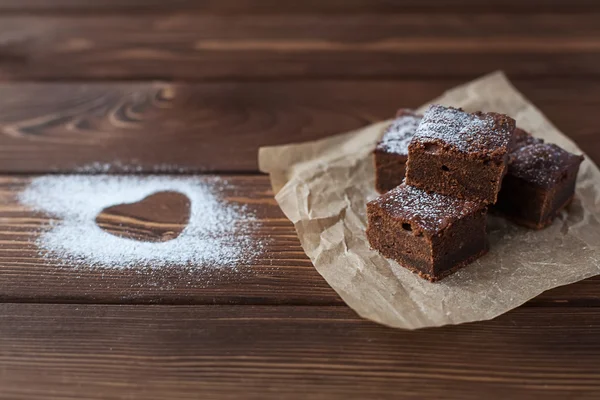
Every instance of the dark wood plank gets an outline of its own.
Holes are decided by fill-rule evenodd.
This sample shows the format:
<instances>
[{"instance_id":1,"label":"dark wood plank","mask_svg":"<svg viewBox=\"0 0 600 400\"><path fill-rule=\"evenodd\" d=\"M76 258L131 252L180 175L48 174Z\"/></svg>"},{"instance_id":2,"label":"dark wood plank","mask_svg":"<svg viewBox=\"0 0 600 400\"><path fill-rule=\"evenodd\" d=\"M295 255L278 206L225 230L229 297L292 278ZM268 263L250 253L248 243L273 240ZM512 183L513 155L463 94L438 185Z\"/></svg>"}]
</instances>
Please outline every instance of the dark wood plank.
<instances>
[{"instance_id":1,"label":"dark wood plank","mask_svg":"<svg viewBox=\"0 0 600 400\"><path fill-rule=\"evenodd\" d=\"M36 238L49 224L48 216L33 212L18 203L17 196L30 180L26 177L0 177L0 302L105 303L223 304L264 304L339 305L343 302L316 271L302 250L293 227L276 205L266 176L249 176L225 176L230 185L223 193L224 201L248 205L248 212L255 214L260 224L252 232L253 237L263 239L264 251L256 258L250 259L239 265L237 271L213 268L191 270L174 267L164 267L152 270L142 269L92 269L74 264L70 261L44 257L35 243ZM108 231L120 235L124 232L145 240L160 237L164 226L175 232L184 229L180 217L188 211L184 201L167 202L163 196L164 203L156 205L156 198L124 208L112 209L98 218L98 222ZM552 305L599 306L600 281L598 277L547 292L530 302L528 306ZM167 212L157 212L157 206L167 207Z\"/></svg>"},{"instance_id":2,"label":"dark wood plank","mask_svg":"<svg viewBox=\"0 0 600 400\"><path fill-rule=\"evenodd\" d=\"M427 12L422 13L325 15L320 14L262 15L202 15L186 13L161 13L157 15L13 16L0 17L0 79L48 79L251 79L328 78L435 77L446 76L470 78L501 68L516 77L565 76L600 76L600 14L591 12L547 14L478 14L446 13L433 16Z\"/></svg>"},{"instance_id":3,"label":"dark wood plank","mask_svg":"<svg viewBox=\"0 0 600 400\"><path fill-rule=\"evenodd\" d=\"M248 213L254 214L260 223L253 225L251 236L265 245L264 252L237 265L237 270L198 265L194 269L175 267L164 267L156 269L92 269L55 257L45 258L34 241L49 223L48 216L33 212L18 203L17 196L29 182L29 178L0 177L0 301L29 302L153 303L157 302L176 303L231 304L235 303L252 304L341 304L341 300L314 269L300 246L294 228L275 204L268 180L265 176L223 176L229 183L222 193L223 202L246 205ZM149 236L159 236L162 222L171 220L171 226L185 226L178 217L188 212L183 202L165 203L167 213L158 213L149 206L150 200L99 215L98 221L105 230L118 234L124 232L151 232L137 235L147 240Z\"/></svg>"},{"instance_id":4,"label":"dark wood plank","mask_svg":"<svg viewBox=\"0 0 600 400\"><path fill-rule=\"evenodd\" d=\"M25 12L61 12L108 11L112 12L130 10L138 12L175 11L195 11L209 13L324 13L345 13L364 12L377 13L404 12L408 10L448 11L477 12L482 10L493 11L501 10L515 12L569 12L587 10L598 10L600 5L594 0L577 0L566 2L559 0L530 0L526 2L518 0L495 0L483 2L476 0L403 0L399 1L379 0L317 0L297 1L265 0L172 0L167 2L163 0L56 0L51 1L37 0L0 0L0 11Z\"/></svg>"},{"instance_id":5,"label":"dark wood plank","mask_svg":"<svg viewBox=\"0 0 600 400\"><path fill-rule=\"evenodd\" d=\"M395 399L399 397L414 399L481 399L483 392L488 399L596 399L600 396L599 349L600 315L595 309L575 308L522 308L488 322L411 332L390 329L359 319L347 307L155 306L79 306L2 304L0 308L0 382L2 399L198 399L224 399L243 398L266 399Z\"/></svg>"},{"instance_id":6,"label":"dark wood plank","mask_svg":"<svg viewBox=\"0 0 600 400\"><path fill-rule=\"evenodd\" d=\"M392 116L396 107L416 107L461 82L457 80L412 80L408 81L384 81L254 82L183 84L119 83L102 84L96 83L49 84L29 83L0 85L0 173L88 172L101 171L108 167L112 172L162 172L257 171L257 151L260 146L311 140L351 130ZM595 112L600 106L600 80L515 80L516 86L521 90L566 133L574 139L596 162L600 162L599 130Z\"/></svg>"},{"instance_id":7,"label":"dark wood plank","mask_svg":"<svg viewBox=\"0 0 600 400\"><path fill-rule=\"evenodd\" d=\"M183 194L170 191L164 191L147 196L142 201L132 204L117 204L104 209L97 215L95 223L104 230L118 237L140 241L156 243L169 241L175 239L181 235L191 216L190 208L191 204L190 199Z\"/></svg>"},{"instance_id":8,"label":"dark wood plank","mask_svg":"<svg viewBox=\"0 0 600 400\"><path fill-rule=\"evenodd\" d=\"M356 128L391 115L400 99L389 101L399 93L386 82L367 84L368 92L352 83L303 83L276 82L272 83L221 83L190 85L164 84L6 84L0 86L0 154L0 172L21 172L74 171L86 166L108 163L116 165L115 172L123 171L118 165L141 167L140 172L186 172L214 170L225 171L257 171L257 150L260 145L309 140ZM445 85L435 85L414 97L421 102L438 93ZM409 84L403 87L415 93L422 86Z\"/></svg>"}]
</instances>

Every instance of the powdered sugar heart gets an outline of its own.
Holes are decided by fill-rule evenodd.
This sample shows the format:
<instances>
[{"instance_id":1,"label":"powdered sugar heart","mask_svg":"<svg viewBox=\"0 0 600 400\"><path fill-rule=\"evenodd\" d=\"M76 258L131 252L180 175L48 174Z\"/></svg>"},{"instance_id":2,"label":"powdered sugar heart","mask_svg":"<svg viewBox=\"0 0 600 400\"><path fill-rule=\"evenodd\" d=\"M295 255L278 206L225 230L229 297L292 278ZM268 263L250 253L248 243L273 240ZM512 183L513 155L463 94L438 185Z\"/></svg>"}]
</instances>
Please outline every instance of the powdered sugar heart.
<instances>
[{"instance_id":1,"label":"powdered sugar heart","mask_svg":"<svg viewBox=\"0 0 600 400\"><path fill-rule=\"evenodd\" d=\"M104 209L95 217L96 224L102 229L116 236L146 242L163 242L172 240L179 236L188 223L190 214L190 200L184 195L177 192L159 192L150 195L138 202L119 204Z\"/></svg>"},{"instance_id":2,"label":"powdered sugar heart","mask_svg":"<svg viewBox=\"0 0 600 400\"><path fill-rule=\"evenodd\" d=\"M93 176L55 175L35 178L19 196L20 202L34 210L46 213L53 217L50 228L41 234L37 243L47 257L57 257L73 265L106 267L110 268L157 267L180 265L203 267L234 267L260 253L262 244L250 235L250 225L258 223L245 206L225 201L222 194L228 183L220 178L149 176L144 177L100 175ZM101 229L96 223L96 216L105 208L124 203L135 203L155 193L167 191L181 193L190 200L190 215L188 224L177 238L164 242L144 242L115 236Z\"/></svg>"}]
</instances>

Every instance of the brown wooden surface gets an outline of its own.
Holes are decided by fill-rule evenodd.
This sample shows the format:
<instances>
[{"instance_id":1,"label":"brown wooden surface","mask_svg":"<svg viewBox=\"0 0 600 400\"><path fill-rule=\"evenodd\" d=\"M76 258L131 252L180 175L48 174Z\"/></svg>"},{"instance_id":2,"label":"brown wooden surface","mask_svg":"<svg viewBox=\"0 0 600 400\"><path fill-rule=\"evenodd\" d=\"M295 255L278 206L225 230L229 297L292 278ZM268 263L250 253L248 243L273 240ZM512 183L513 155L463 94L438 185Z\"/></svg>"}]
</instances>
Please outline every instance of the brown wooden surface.
<instances>
[{"instance_id":1,"label":"brown wooden surface","mask_svg":"<svg viewBox=\"0 0 600 400\"><path fill-rule=\"evenodd\" d=\"M430 12L445 12L451 11L472 12L490 11L531 12L561 12L598 11L600 7L596 0L572 0L568 2L561 0L490 0L483 2L479 0L332 0L325 1L317 0L293 1L289 0L173 0L167 2L160 0L57 0L50 1L39 0L0 0L0 11L23 12L54 12L58 13L71 12L121 12L126 11L149 12L181 11L223 14L238 13L250 14L327 13L343 14L348 13L375 13L404 12L412 10L426 10Z\"/></svg>"},{"instance_id":2,"label":"brown wooden surface","mask_svg":"<svg viewBox=\"0 0 600 400\"><path fill-rule=\"evenodd\" d=\"M259 146L311 140L360 127L391 116L398 107L416 107L457 84L503 68L517 87L596 162L600 164L600 129L597 122L600 94L600 3L592 0L496 0L392 1L158 0L0 0L0 191L0 399L170 399L299 398L600 399L599 379L600 277L552 290L492 321L411 332L390 329L359 319L323 280L302 251L293 227L276 206L267 177L257 173L256 152ZM151 271L74 268L65 261L42 258L34 240L49 222L48 216L30 211L18 203L16 196L35 175L51 173L99 173L107 168L110 173L219 174L231 183L224 195L228 201L247 205L261 223L252 235L267 241L265 254L240 266L235 274L209 268L194 272L173 268ZM98 224L112 233L162 241L181 230L188 211L185 199L160 196L133 206L112 208L98 216ZM168 208L166 215L153 211L161 205Z\"/></svg>"},{"instance_id":3,"label":"brown wooden surface","mask_svg":"<svg viewBox=\"0 0 600 400\"><path fill-rule=\"evenodd\" d=\"M38 173L51 172L94 171L97 164L111 163L113 172L128 172L141 168L143 172L257 172L257 151L260 146L311 140L359 128L373 122L389 118L398 107L416 107L462 82L454 79L433 80L240 82L183 84L155 83L7 83L0 86L0 172ZM561 129L577 142L596 162L600 162L600 147L595 146L600 130L595 112L600 108L600 80L566 79L514 80L515 85L541 109Z\"/></svg>"},{"instance_id":4,"label":"brown wooden surface","mask_svg":"<svg viewBox=\"0 0 600 400\"><path fill-rule=\"evenodd\" d=\"M266 239L267 250L259 257L239 266L239 272L232 273L222 269L214 270L198 264L198 271L180 268L165 268L140 272L128 270L91 270L84 268L73 269L59 259L47 259L41 256L34 242L44 226L48 226L48 216L30 211L18 203L16 195L24 189L29 179L24 177L0 177L0 300L11 302L149 303L222 304L340 304L341 300L314 269L300 246L292 224L287 219L276 205L267 176L223 176L230 184L224 195L224 200L248 205L249 211L255 214L261 223L251 233L257 237ZM145 215L150 218L144 224L144 203L138 203L119 218L101 218L104 226L110 231L137 230L142 225L148 230L155 230L149 223L158 220L157 215ZM184 206L171 205L172 216L178 216L187 212Z\"/></svg>"},{"instance_id":5,"label":"brown wooden surface","mask_svg":"<svg viewBox=\"0 0 600 400\"><path fill-rule=\"evenodd\" d=\"M131 398L156 399L305 399L440 398L456 400L490 398L517 399L597 399L600 392L600 373L597 368L599 356L600 315L595 308L520 308L493 321L412 332L387 328L361 319L345 307L186 306L46 305L2 304L0 308L0 358L3 367L0 382L3 397L14 399L81 399ZM39 371L33 385L31 371Z\"/></svg>"},{"instance_id":6,"label":"brown wooden surface","mask_svg":"<svg viewBox=\"0 0 600 400\"><path fill-rule=\"evenodd\" d=\"M265 15L213 15L181 13L163 13L136 15L45 15L0 17L0 79L63 79L259 79L370 78L431 77L448 76L470 78L501 68L514 77L569 76L598 77L600 60L600 12L570 13L444 13L433 16L429 12L336 15L305 14Z\"/></svg>"},{"instance_id":7,"label":"brown wooden surface","mask_svg":"<svg viewBox=\"0 0 600 400\"><path fill-rule=\"evenodd\" d=\"M276 204L267 176L235 176L223 175L230 185L224 194L224 201L248 205L248 211L255 214L260 224L251 232L254 237L266 239L264 252L257 258L241 264L236 272L206 269L209 265L198 265L198 271L178 268L139 271L75 268L55 257L49 258L40 255L35 240L49 223L48 216L31 211L19 204L16 197L30 181L29 177L0 177L0 300L8 302L77 303L250 304L323 305L339 305L343 302L319 275L303 252L292 224L285 217ZM169 215L148 212L152 199L99 215L100 225L110 232L121 234L128 231L132 237L148 237L139 234L140 230L160 235L162 230L154 225L165 218L181 228L185 225L175 222L187 213L187 206L180 202L166 203L169 208ZM600 305L600 276L547 292L532 301L531 305L573 304Z\"/></svg>"}]
</instances>

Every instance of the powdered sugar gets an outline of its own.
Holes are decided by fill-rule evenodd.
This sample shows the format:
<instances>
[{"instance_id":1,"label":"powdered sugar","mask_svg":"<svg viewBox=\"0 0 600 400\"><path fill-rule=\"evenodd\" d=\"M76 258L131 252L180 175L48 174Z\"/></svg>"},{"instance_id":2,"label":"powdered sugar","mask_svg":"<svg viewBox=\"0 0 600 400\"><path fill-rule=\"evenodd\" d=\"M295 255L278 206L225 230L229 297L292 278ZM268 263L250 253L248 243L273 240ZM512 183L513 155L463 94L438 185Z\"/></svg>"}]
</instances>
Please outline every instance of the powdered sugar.
<instances>
[{"instance_id":1,"label":"powdered sugar","mask_svg":"<svg viewBox=\"0 0 600 400\"><path fill-rule=\"evenodd\" d=\"M428 192L406 184L402 184L371 202L387 212L386 213L399 220L412 223L423 230L432 233L442 230L451 222L462 218L486 207L481 203L463 200L433 192Z\"/></svg>"},{"instance_id":2,"label":"powdered sugar","mask_svg":"<svg viewBox=\"0 0 600 400\"><path fill-rule=\"evenodd\" d=\"M101 175L96 176L58 175L36 178L19 196L21 203L55 218L47 231L42 233L36 243L50 257L58 257L72 264L83 266L96 266L113 268L150 267L163 267L169 265L183 265L197 267L234 267L244 261L259 254L261 249L261 241L251 238L249 226L258 223L246 207L225 201L221 196L222 191L228 187L227 181L217 178L151 176L142 177ZM144 242L115 236L99 228L95 221L97 215L105 208L124 203L133 203L155 193L166 191L179 192L190 199L190 215L188 224L177 238L166 242Z\"/></svg>"},{"instance_id":3,"label":"powdered sugar","mask_svg":"<svg viewBox=\"0 0 600 400\"><path fill-rule=\"evenodd\" d=\"M142 165L138 162L134 160L127 163L119 161L108 163L95 162L79 166L75 168L75 172L79 174L119 173L140 173L150 171L153 173L187 173L193 170L189 168L173 164L155 164L150 167Z\"/></svg>"},{"instance_id":4,"label":"powdered sugar","mask_svg":"<svg viewBox=\"0 0 600 400\"><path fill-rule=\"evenodd\" d=\"M535 143L520 148L512 153L509 162L509 174L536 185L543 187L550 187L559 182L561 178L566 178L569 172L579 167L580 163L583 161L583 157L572 154L554 144Z\"/></svg>"},{"instance_id":5,"label":"powdered sugar","mask_svg":"<svg viewBox=\"0 0 600 400\"><path fill-rule=\"evenodd\" d=\"M534 137L530 134L522 129L516 128L514 132L514 138L511 150L511 152L515 152L521 148L529 145L536 144L544 143L543 139L538 138Z\"/></svg>"},{"instance_id":6,"label":"powdered sugar","mask_svg":"<svg viewBox=\"0 0 600 400\"><path fill-rule=\"evenodd\" d=\"M467 113L459 109L437 105L431 105L425 113L415 135L416 140L422 143L432 143L441 142L442 145L449 146L459 151L469 153L476 152L489 155L496 154L503 156L508 150L515 127L515 121L505 115L493 113Z\"/></svg>"},{"instance_id":7,"label":"powdered sugar","mask_svg":"<svg viewBox=\"0 0 600 400\"><path fill-rule=\"evenodd\" d=\"M386 131L377 146L377 150L395 154L406 155L408 154L408 146L412 139L422 118L421 116L407 111L395 119Z\"/></svg>"}]
</instances>

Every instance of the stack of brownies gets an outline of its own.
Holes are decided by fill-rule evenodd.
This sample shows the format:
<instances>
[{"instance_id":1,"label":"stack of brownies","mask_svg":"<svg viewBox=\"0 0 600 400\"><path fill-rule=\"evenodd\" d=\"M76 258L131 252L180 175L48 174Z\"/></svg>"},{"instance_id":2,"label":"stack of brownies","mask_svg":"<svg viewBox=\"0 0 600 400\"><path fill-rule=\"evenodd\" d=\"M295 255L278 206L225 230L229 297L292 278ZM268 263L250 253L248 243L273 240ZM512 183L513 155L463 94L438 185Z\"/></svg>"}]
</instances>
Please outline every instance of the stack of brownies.
<instances>
[{"instance_id":1,"label":"stack of brownies","mask_svg":"<svg viewBox=\"0 0 600 400\"><path fill-rule=\"evenodd\" d=\"M516 127L514 120L506 115L495 113L467 113L459 109L432 104L422 117L411 110L400 110L375 149L376 189L383 194L367 204L368 223L367 236L372 247L425 279L436 281L479 258L489 250L485 231L488 206L519 224L536 230L550 225L560 210L567 206L573 198L577 174L583 157L572 154L553 144L547 144Z\"/></svg>"}]
</instances>

